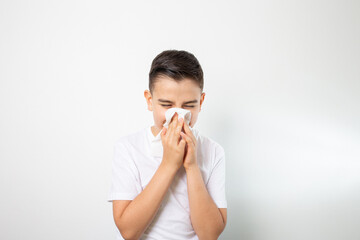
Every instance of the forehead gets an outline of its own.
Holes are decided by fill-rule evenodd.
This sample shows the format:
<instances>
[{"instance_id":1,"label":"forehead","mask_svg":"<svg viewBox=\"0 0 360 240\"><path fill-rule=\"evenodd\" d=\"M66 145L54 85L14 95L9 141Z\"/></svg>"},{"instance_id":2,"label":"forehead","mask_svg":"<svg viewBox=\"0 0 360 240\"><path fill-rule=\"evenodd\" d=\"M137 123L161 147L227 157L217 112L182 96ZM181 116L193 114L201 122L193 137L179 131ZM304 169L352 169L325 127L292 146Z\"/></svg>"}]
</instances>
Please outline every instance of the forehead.
<instances>
[{"instance_id":1,"label":"forehead","mask_svg":"<svg viewBox=\"0 0 360 240\"><path fill-rule=\"evenodd\" d=\"M176 98L181 97L182 99L185 98L195 98L200 97L201 93L201 90L197 83L190 79L186 78L180 81L175 81L174 79L167 77L162 77L157 79L154 85L154 96L158 98Z\"/></svg>"}]
</instances>

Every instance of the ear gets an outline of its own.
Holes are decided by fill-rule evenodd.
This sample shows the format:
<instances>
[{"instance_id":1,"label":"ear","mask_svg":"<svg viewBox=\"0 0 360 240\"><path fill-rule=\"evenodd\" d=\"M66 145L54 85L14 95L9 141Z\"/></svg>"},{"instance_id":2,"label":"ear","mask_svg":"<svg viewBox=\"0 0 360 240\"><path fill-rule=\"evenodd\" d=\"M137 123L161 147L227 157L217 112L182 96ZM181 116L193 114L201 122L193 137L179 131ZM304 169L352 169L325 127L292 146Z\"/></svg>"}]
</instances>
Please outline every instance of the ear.
<instances>
[{"instance_id":1,"label":"ear","mask_svg":"<svg viewBox=\"0 0 360 240\"><path fill-rule=\"evenodd\" d=\"M144 96L146 100L147 104L147 107L149 111L152 111L153 110L152 101L152 96L149 90L145 90L144 92Z\"/></svg>"},{"instance_id":2,"label":"ear","mask_svg":"<svg viewBox=\"0 0 360 240\"><path fill-rule=\"evenodd\" d=\"M204 100L206 94L205 93L204 91L201 95L200 100L200 110L201 112L201 107Z\"/></svg>"}]
</instances>

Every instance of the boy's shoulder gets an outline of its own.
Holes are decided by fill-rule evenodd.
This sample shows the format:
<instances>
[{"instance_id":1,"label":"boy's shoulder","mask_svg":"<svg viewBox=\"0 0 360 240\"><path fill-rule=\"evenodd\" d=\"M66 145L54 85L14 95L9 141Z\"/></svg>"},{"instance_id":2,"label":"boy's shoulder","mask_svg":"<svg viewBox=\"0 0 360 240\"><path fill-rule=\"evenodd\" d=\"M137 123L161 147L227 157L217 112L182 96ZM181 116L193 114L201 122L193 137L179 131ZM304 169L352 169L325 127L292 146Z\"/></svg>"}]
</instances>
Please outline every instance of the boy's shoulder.
<instances>
[{"instance_id":1,"label":"boy's shoulder","mask_svg":"<svg viewBox=\"0 0 360 240\"><path fill-rule=\"evenodd\" d=\"M115 145L135 146L137 146L141 144L144 140L146 137L146 131L147 129L145 127L139 130L128 133L125 135L118 137L115 141Z\"/></svg>"},{"instance_id":2,"label":"boy's shoulder","mask_svg":"<svg viewBox=\"0 0 360 240\"><path fill-rule=\"evenodd\" d=\"M217 153L215 154L220 154L224 153L224 148L216 141L212 138L201 133L196 129L197 134L196 138L198 142L198 145L201 146L206 149L211 149Z\"/></svg>"}]
</instances>

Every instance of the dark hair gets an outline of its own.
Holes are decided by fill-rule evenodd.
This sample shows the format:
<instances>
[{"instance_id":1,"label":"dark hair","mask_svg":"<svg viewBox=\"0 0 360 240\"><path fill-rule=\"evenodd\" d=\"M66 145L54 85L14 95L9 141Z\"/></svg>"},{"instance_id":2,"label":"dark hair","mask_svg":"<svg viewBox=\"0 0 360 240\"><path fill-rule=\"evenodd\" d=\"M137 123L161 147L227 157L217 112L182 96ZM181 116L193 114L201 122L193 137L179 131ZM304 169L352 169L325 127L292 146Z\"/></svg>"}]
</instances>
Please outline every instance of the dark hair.
<instances>
[{"instance_id":1,"label":"dark hair","mask_svg":"<svg viewBox=\"0 0 360 240\"><path fill-rule=\"evenodd\" d=\"M159 54L154 58L152 62L151 67L149 74L149 89L152 95L154 89L154 85L158 77L162 76L166 76L171 78L176 81L180 81L187 78L196 82L199 86L202 93L203 89L203 72L201 66L198 61L196 57L192 54L186 51L182 50L165 50Z\"/></svg>"}]
</instances>

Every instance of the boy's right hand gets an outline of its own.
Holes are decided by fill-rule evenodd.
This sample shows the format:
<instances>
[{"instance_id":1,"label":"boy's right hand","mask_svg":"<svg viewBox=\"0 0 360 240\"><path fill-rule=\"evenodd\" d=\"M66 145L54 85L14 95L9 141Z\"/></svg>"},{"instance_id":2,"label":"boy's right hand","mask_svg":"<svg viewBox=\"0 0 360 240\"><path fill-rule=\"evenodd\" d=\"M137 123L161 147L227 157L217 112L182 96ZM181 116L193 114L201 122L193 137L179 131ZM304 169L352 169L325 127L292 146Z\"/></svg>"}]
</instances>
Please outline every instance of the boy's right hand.
<instances>
[{"instance_id":1,"label":"boy's right hand","mask_svg":"<svg viewBox=\"0 0 360 240\"><path fill-rule=\"evenodd\" d=\"M184 121L182 118L178 121L178 115L179 114L175 113L167 129L163 126L161 137L163 148L163 156L162 163L175 168L176 170L180 168L183 164L183 160L184 158L186 141L183 139L180 140L181 136L180 133L183 127Z\"/></svg>"}]
</instances>

